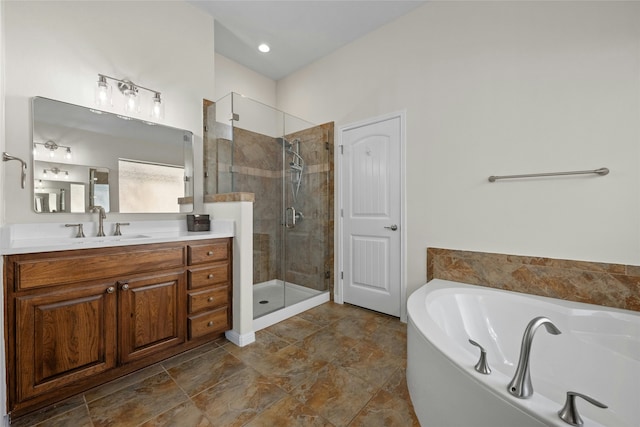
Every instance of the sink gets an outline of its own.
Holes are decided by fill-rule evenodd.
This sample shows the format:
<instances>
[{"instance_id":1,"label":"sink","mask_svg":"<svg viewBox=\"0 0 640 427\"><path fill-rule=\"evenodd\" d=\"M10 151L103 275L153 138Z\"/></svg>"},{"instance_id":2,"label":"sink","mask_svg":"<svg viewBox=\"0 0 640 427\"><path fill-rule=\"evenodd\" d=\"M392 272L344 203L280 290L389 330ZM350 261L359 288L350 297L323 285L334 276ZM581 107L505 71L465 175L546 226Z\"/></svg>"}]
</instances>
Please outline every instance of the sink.
<instances>
[{"instance_id":1,"label":"sink","mask_svg":"<svg viewBox=\"0 0 640 427\"><path fill-rule=\"evenodd\" d=\"M94 237L76 238L67 237L61 238L22 239L18 240L12 242L12 247L35 247L58 246L63 246L67 245L71 246L80 245L89 245L97 243L104 243L119 242L134 241L140 239L150 238L152 236L141 234L130 234L132 235Z\"/></svg>"},{"instance_id":2,"label":"sink","mask_svg":"<svg viewBox=\"0 0 640 427\"><path fill-rule=\"evenodd\" d=\"M109 236L96 237L74 238L68 243L76 244L91 243L109 242L126 241L148 238L151 236L140 234L133 235Z\"/></svg>"}]
</instances>

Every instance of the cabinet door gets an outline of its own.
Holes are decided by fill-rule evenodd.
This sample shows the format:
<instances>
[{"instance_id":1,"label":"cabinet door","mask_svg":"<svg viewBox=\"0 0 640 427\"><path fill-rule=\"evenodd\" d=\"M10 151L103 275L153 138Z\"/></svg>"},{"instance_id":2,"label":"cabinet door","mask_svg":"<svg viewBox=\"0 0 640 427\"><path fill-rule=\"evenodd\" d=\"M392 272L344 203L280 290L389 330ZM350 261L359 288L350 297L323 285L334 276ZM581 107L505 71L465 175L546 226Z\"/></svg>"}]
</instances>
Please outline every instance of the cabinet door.
<instances>
[{"instance_id":1,"label":"cabinet door","mask_svg":"<svg viewBox=\"0 0 640 427\"><path fill-rule=\"evenodd\" d=\"M16 298L16 356L17 400L21 401L65 386L73 382L113 368L116 363L116 293L112 286L101 284L92 284L69 291L60 291Z\"/></svg>"},{"instance_id":2,"label":"cabinet door","mask_svg":"<svg viewBox=\"0 0 640 427\"><path fill-rule=\"evenodd\" d=\"M185 342L185 322L186 294L184 272L177 272L132 279L118 282L120 306L120 361L124 363L142 358L148 355Z\"/></svg>"}]
</instances>

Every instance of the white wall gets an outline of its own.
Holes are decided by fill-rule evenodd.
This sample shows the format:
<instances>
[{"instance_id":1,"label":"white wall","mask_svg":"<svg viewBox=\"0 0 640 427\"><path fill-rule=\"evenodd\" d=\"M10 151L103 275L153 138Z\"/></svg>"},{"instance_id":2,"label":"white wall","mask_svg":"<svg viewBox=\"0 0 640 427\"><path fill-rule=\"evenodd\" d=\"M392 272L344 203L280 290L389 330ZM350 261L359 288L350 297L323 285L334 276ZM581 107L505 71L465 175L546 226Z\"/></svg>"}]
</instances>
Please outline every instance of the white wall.
<instances>
[{"instance_id":1,"label":"white wall","mask_svg":"<svg viewBox=\"0 0 640 427\"><path fill-rule=\"evenodd\" d=\"M5 135L4 131L5 127L5 49L5 2L0 2L0 152L5 152ZM0 346L0 425L9 425L8 421L6 403L6 375L5 352L5 347L2 343ZM4 209L2 201L4 200L4 186L0 184L0 227L4 226L5 220ZM3 271L4 272L3 258L0 256L0 281L4 283ZM0 318L4 319L4 300L2 296L0 307ZM3 326L0 330L0 342L5 343L5 330ZM1 161L0 174L4 173L7 163Z\"/></svg>"},{"instance_id":2,"label":"white wall","mask_svg":"<svg viewBox=\"0 0 640 427\"><path fill-rule=\"evenodd\" d=\"M425 282L427 246L608 262L640 264L640 4L633 2L432 2L278 82L278 108L318 123L335 120L336 127L389 112L407 109L408 293ZM610 167L609 176L487 182L487 176L538 172L592 169Z\"/></svg>"},{"instance_id":3,"label":"white wall","mask_svg":"<svg viewBox=\"0 0 640 427\"><path fill-rule=\"evenodd\" d=\"M38 1L23 2L5 2L6 68L6 151L26 160L30 159L31 122L30 101L33 96L42 96L88 107L94 105L94 88L98 73L130 80L140 85L161 91L166 104L163 124L193 131L195 143L195 177L202 177L202 98L214 99L214 41L213 18L187 2ZM19 175L11 168L5 168L4 180L6 223L56 221L70 221L73 215L36 215L31 208L31 188L19 189ZM202 179L195 179L196 210L202 207ZM144 215L147 219L172 218L176 215ZM75 214L75 219L90 220L87 215ZM113 214L113 220L125 218L126 214ZM117 105L110 110L120 112Z\"/></svg>"},{"instance_id":4,"label":"white wall","mask_svg":"<svg viewBox=\"0 0 640 427\"><path fill-rule=\"evenodd\" d=\"M216 104L216 120L222 123L229 124L232 108L234 113L238 114L239 118L234 125L238 127L274 137L282 136L285 132L284 125L284 115L279 111L275 109L276 101L276 82L220 54L215 54L215 85L216 101L221 101ZM231 96L227 96L232 92L243 96L234 96L232 105Z\"/></svg>"},{"instance_id":5,"label":"white wall","mask_svg":"<svg viewBox=\"0 0 640 427\"><path fill-rule=\"evenodd\" d=\"M93 88L99 73L119 78L127 78L140 85L161 91L166 104L164 124L193 131L195 146L195 177L202 176L202 98L214 99L214 37L213 18L185 2L37 1L0 1L0 148L29 162L31 158L31 97L42 96L91 107L94 101ZM15 161L0 166L3 179L0 188L0 226L6 223L55 222L73 222L74 214L38 215L32 211L30 179L27 190L20 190L19 168ZM0 349L0 414L5 415L5 355L3 345ZM196 209L202 208L202 180L195 179ZM139 214L136 219L169 219L177 216ZM112 220L134 216L125 214L109 214ZM86 214L75 214L83 221L90 220ZM5 335L2 328L0 338Z\"/></svg>"},{"instance_id":6,"label":"white wall","mask_svg":"<svg viewBox=\"0 0 640 427\"><path fill-rule=\"evenodd\" d=\"M235 92L253 99L270 106L276 106L276 82L222 55L215 53L215 98L211 101L215 101L232 92Z\"/></svg>"}]
</instances>

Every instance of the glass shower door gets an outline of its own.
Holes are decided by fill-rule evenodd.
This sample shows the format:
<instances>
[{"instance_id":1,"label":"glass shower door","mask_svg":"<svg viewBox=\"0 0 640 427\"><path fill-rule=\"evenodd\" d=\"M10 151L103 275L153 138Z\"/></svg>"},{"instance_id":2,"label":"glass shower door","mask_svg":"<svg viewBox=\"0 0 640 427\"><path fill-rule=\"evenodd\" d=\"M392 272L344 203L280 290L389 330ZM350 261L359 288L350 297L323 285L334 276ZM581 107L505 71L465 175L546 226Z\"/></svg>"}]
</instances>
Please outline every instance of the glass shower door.
<instances>
[{"instance_id":1,"label":"glass shower door","mask_svg":"<svg viewBox=\"0 0 640 427\"><path fill-rule=\"evenodd\" d=\"M248 192L256 194L253 209L253 271L254 319L327 291L331 282L333 237L331 213L332 189L329 142L332 125L317 126L246 97L233 93L216 102L214 118L207 122L204 153L207 163L205 189L216 193L233 192Z\"/></svg>"},{"instance_id":2,"label":"glass shower door","mask_svg":"<svg viewBox=\"0 0 640 427\"><path fill-rule=\"evenodd\" d=\"M283 212L285 220L282 266L285 284L285 305L289 306L317 295L327 290L330 275L327 267L328 209L328 199L329 151L327 129L296 117L285 113L284 117L285 137L283 165Z\"/></svg>"}]
</instances>

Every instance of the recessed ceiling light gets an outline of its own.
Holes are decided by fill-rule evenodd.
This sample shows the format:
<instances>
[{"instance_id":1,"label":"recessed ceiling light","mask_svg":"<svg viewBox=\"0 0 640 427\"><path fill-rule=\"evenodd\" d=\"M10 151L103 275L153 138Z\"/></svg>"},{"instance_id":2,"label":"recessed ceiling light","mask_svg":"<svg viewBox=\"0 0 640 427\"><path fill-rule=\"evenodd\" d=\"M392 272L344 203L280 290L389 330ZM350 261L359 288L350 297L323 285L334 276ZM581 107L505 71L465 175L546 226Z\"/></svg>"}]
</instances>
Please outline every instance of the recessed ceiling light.
<instances>
[{"instance_id":1,"label":"recessed ceiling light","mask_svg":"<svg viewBox=\"0 0 640 427\"><path fill-rule=\"evenodd\" d=\"M269 52L270 50L270 46L264 43L258 46L259 51L265 53Z\"/></svg>"}]
</instances>

